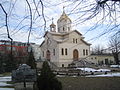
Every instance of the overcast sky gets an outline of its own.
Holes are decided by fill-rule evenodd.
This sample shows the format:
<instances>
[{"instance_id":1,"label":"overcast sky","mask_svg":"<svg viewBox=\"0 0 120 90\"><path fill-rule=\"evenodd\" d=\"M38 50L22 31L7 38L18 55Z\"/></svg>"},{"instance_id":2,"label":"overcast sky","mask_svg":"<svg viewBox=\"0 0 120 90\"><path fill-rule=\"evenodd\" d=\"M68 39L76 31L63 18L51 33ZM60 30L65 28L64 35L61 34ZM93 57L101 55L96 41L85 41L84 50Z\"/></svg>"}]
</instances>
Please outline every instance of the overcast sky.
<instances>
[{"instance_id":1,"label":"overcast sky","mask_svg":"<svg viewBox=\"0 0 120 90\"><path fill-rule=\"evenodd\" d=\"M94 46L100 44L103 46L107 47L108 43L108 38L114 34L115 32L110 31L108 25L111 21L108 21L106 18L106 21L101 23L96 24L102 17L102 13L99 14L94 18L90 20L86 21L82 20L84 19L79 18L84 16L84 18L88 17L90 13L85 14L84 10L88 10L88 9L93 7L93 4L94 6L96 2L93 2L96 0L89 0L89 2L84 3L80 3L79 0L77 1L79 2L73 2L74 0L67 0L72 2L66 2L65 0L43 0L44 8L44 13L46 21L46 31L49 30L49 26L52 22L52 18L54 18L54 23L57 24L57 20L58 20L63 11L63 6L65 7L64 9L66 13L72 21L72 29L75 30L75 29L82 33L85 38L85 40L92 44ZM8 20L8 24L10 32L10 35L13 39L15 41L27 42L28 38L28 33L30 23L30 19L28 7L27 3L23 0L1 0L0 2L4 7L9 16ZM31 3L32 0L27 0L29 1L32 8L33 21L33 25L31 34L30 38L30 42L41 44L41 43L43 40L42 36L43 36L45 32L44 29L44 22L41 11L42 11L41 8L42 8L40 3L39 2L38 8L39 14L42 16L38 17L38 14L35 9L35 6L32 1ZM0 7L0 39L6 39L10 40L7 37L7 35L6 28L2 26L5 25L5 15ZM95 26L95 23L97 28L93 27ZM107 34L102 34L105 33L108 32ZM23 18L25 18L26 17L25 21ZM37 0L35 0L37 4ZM86 7L87 8L82 8L84 7ZM81 7L82 9L80 10ZM12 3L10 2L12 1ZM119 14L118 12L117 14ZM79 8L78 7L79 5Z\"/></svg>"}]
</instances>

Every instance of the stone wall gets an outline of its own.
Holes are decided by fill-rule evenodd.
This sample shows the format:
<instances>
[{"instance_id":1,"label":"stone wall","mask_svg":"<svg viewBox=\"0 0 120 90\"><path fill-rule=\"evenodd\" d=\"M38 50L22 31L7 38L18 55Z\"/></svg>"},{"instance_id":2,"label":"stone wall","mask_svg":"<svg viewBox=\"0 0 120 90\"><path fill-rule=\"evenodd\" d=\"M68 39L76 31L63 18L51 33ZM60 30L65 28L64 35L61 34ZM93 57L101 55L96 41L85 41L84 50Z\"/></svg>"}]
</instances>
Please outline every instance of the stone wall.
<instances>
[{"instance_id":1,"label":"stone wall","mask_svg":"<svg viewBox=\"0 0 120 90\"><path fill-rule=\"evenodd\" d=\"M35 90L33 89L34 85L33 87L34 83L35 82L26 82L26 87L25 87L23 82L19 83L16 83L14 84L15 90Z\"/></svg>"}]
</instances>

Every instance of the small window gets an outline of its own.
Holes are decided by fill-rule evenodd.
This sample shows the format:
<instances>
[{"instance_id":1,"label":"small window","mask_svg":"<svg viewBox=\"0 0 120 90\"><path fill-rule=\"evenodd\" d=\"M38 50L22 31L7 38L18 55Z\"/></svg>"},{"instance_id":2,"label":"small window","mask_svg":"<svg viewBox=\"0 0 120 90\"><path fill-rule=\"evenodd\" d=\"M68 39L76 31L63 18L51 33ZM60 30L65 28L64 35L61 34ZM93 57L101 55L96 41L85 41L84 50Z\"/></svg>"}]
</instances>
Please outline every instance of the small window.
<instances>
[{"instance_id":1,"label":"small window","mask_svg":"<svg viewBox=\"0 0 120 90\"><path fill-rule=\"evenodd\" d=\"M64 67L64 64L62 64L62 67Z\"/></svg>"},{"instance_id":2,"label":"small window","mask_svg":"<svg viewBox=\"0 0 120 90\"><path fill-rule=\"evenodd\" d=\"M86 48L86 55L88 55L88 50Z\"/></svg>"},{"instance_id":3,"label":"small window","mask_svg":"<svg viewBox=\"0 0 120 90\"><path fill-rule=\"evenodd\" d=\"M83 54L85 57L85 49L83 49Z\"/></svg>"},{"instance_id":4,"label":"small window","mask_svg":"<svg viewBox=\"0 0 120 90\"><path fill-rule=\"evenodd\" d=\"M44 50L43 52L43 58L44 56Z\"/></svg>"},{"instance_id":5,"label":"small window","mask_svg":"<svg viewBox=\"0 0 120 90\"><path fill-rule=\"evenodd\" d=\"M76 38L76 42L77 44L77 40Z\"/></svg>"},{"instance_id":6,"label":"small window","mask_svg":"<svg viewBox=\"0 0 120 90\"><path fill-rule=\"evenodd\" d=\"M55 49L53 49L53 54L55 57Z\"/></svg>"},{"instance_id":7,"label":"small window","mask_svg":"<svg viewBox=\"0 0 120 90\"><path fill-rule=\"evenodd\" d=\"M54 31L54 27L51 27L51 31Z\"/></svg>"},{"instance_id":8,"label":"small window","mask_svg":"<svg viewBox=\"0 0 120 90\"><path fill-rule=\"evenodd\" d=\"M70 27L68 27L68 31L70 31Z\"/></svg>"},{"instance_id":9,"label":"small window","mask_svg":"<svg viewBox=\"0 0 120 90\"><path fill-rule=\"evenodd\" d=\"M62 47L61 52L61 54L64 55L64 49Z\"/></svg>"},{"instance_id":10,"label":"small window","mask_svg":"<svg viewBox=\"0 0 120 90\"><path fill-rule=\"evenodd\" d=\"M72 66L70 65L72 64L68 64L68 67Z\"/></svg>"},{"instance_id":11,"label":"small window","mask_svg":"<svg viewBox=\"0 0 120 90\"><path fill-rule=\"evenodd\" d=\"M92 57L91 59L93 59Z\"/></svg>"},{"instance_id":12,"label":"small window","mask_svg":"<svg viewBox=\"0 0 120 90\"><path fill-rule=\"evenodd\" d=\"M94 58L97 59L97 57Z\"/></svg>"},{"instance_id":13,"label":"small window","mask_svg":"<svg viewBox=\"0 0 120 90\"><path fill-rule=\"evenodd\" d=\"M63 26L63 31L65 31L64 27Z\"/></svg>"},{"instance_id":14,"label":"small window","mask_svg":"<svg viewBox=\"0 0 120 90\"><path fill-rule=\"evenodd\" d=\"M60 30L60 28L58 28L58 33Z\"/></svg>"},{"instance_id":15,"label":"small window","mask_svg":"<svg viewBox=\"0 0 120 90\"><path fill-rule=\"evenodd\" d=\"M67 47L65 50L65 55L67 55Z\"/></svg>"},{"instance_id":16,"label":"small window","mask_svg":"<svg viewBox=\"0 0 120 90\"><path fill-rule=\"evenodd\" d=\"M75 39L73 37L73 43L75 43Z\"/></svg>"}]
</instances>

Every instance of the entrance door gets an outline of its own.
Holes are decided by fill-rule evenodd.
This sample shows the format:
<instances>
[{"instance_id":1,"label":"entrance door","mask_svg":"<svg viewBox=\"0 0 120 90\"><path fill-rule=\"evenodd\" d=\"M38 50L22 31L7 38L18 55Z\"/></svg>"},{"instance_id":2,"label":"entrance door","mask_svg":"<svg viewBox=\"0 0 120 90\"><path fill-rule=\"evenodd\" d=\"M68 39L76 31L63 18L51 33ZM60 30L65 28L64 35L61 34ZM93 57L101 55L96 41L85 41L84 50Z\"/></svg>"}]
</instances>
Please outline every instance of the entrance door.
<instances>
[{"instance_id":1,"label":"entrance door","mask_svg":"<svg viewBox=\"0 0 120 90\"><path fill-rule=\"evenodd\" d=\"M73 52L73 60L78 60L79 58L79 54L77 49L76 48Z\"/></svg>"},{"instance_id":2,"label":"entrance door","mask_svg":"<svg viewBox=\"0 0 120 90\"><path fill-rule=\"evenodd\" d=\"M47 50L46 55L46 59L50 61L50 52L51 51Z\"/></svg>"}]
</instances>

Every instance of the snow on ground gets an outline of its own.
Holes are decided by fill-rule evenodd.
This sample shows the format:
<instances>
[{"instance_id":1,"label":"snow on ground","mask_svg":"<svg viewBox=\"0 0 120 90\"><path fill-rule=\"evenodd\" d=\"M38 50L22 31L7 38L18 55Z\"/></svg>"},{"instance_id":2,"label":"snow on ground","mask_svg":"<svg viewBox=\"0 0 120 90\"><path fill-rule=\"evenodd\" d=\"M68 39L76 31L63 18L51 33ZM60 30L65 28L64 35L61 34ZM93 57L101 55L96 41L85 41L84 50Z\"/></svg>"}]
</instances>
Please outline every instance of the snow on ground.
<instances>
[{"instance_id":1,"label":"snow on ground","mask_svg":"<svg viewBox=\"0 0 120 90\"><path fill-rule=\"evenodd\" d=\"M111 73L98 75L91 75L85 77L120 77L120 72L116 73L118 72L114 73Z\"/></svg>"},{"instance_id":2,"label":"snow on ground","mask_svg":"<svg viewBox=\"0 0 120 90\"><path fill-rule=\"evenodd\" d=\"M110 72L112 70L106 69L97 69L89 68L85 67L87 68L76 68L76 69L88 72Z\"/></svg>"},{"instance_id":3,"label":"snow on ground","mask_svg":"<svg viewBox=\"0 0 120 90\"><path fill-rule=\"evenodd\" d=\"M110 67L115 68L120 68L120 65L110 65Z\"/></svg>"},{"instance_id":4,"label":"snow on ground","mask_svg":"<svg viewBox=\"0 0 120 90\"><path fill-rule=\"evenodd\" d=\"M14 90L14 88L0 88L0 90Z\"/></svg>"},{"instance_id":5,"label":"snow on ground","mask_svg":"<svg viewBox=\"0 0 120 90\"><path fill-rule=\"evenodd\" d=\"M96 70L97 69L89 68L76 68L76 69L89 72L95 72Z\"/></svg>"},{"instance_id":6,"label":"snow on ground","mask_svg":"<svg viewBox=\"0 0 120 90\"><path fill-rule=\"evenodd\" d=\"M3 77L0 77L0 86L12 86L12 84L8 84L5 82L10 81L11 81L11 76L7 76ZM14 88L0 88L0 90L14 90Z\"/></svg>"},{"instance_id":7,"label":"snow on ground","mask_svg":"<svg viewBox=\"0 0 120 90\"><path fill-rule=\"evenodd\" d=\"M0 86L13 86L10 84L5 83L7 82L0 82ZM1 87L0 89L1 90Z\"/></svg>"},{"instance_id":8,"label":"snow on ground","mask_svg":"<svg viewBox=\"0 0 120 90\"><path fill-rule=\"evenodd\" d=\"M107 69L99 69L96 71L108 72L112 71L111 70Z\"/></svg>"},{"instance_id":9,"label":"snow on ground","mask_svg":"<svg viewBox=\"0 0 120 90\"><path fill-rule=\"evenodd\" d=\"M3 77L0 77L0 82L3 81L11 81L11 76L7 76Z\"/></svg>"}]
</instances>

